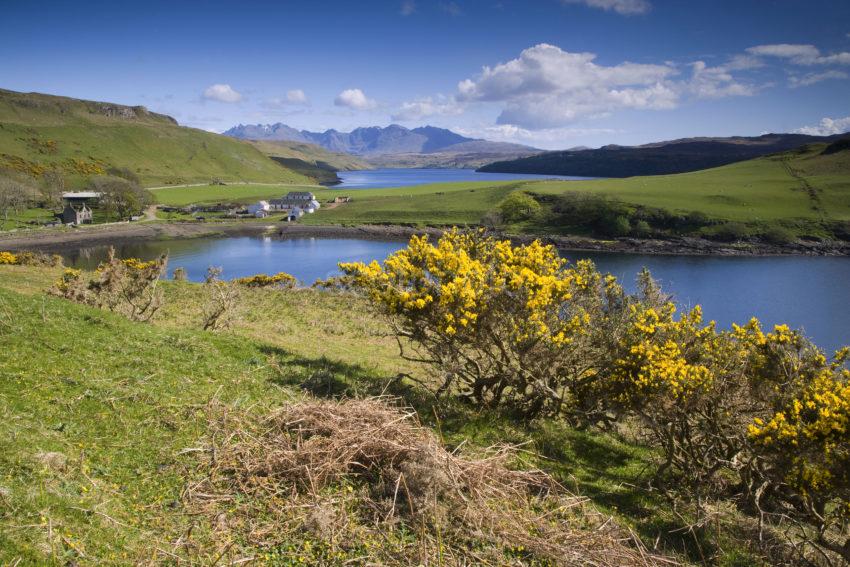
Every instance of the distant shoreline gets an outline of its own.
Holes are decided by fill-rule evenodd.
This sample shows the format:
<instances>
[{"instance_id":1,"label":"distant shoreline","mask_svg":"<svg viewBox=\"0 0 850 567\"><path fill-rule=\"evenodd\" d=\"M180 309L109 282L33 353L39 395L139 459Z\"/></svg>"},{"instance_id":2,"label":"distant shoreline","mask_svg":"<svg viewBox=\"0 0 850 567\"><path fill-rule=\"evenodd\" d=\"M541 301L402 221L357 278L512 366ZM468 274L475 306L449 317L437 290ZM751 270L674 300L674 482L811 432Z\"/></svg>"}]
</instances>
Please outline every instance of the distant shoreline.
<instances>
[{"instance_id":1,"label":"distant shoreline","mask_svg":"<svg viewBox=\"0 0 850 567\"><path fill-rule=\"evenodd\" d=\"M414 234L427 234L437 237L443 232L444 228L397 225L312 225L256 222L224 223L158 222L97 225L73 229L48 229L0 234L0 250L35 250L47 252L58 252L78 248L123 244L151 240L170 240L211 237L257 236L264 235L279 237L351 238L404 241ZM726 243L691 237L678 237L664 240L627 238L603 240L577 236L501 234L516 243L526 243L537 239L563 250L650 255L707 256L784 256L797 255L820 256L850 256L850 242L820 242L810 241L784 245L746 242Z\"/></svg>"}]
</instances>

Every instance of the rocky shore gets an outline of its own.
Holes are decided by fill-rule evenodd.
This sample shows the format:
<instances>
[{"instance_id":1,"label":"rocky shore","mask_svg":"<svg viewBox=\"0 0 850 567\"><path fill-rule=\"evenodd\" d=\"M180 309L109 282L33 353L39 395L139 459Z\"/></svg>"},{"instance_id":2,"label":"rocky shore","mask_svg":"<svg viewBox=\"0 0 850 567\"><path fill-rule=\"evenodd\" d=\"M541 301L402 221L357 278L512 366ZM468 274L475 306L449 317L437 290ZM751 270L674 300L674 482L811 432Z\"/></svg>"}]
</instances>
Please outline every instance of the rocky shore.
<instances>
[{"instance_id":1,"label":"rocky shore","mask_svg":"<svg viewBox=\"0 0 850 567\"><path fill-rule=\"evenodd\" d=\"M443 232L442 228L393 225L362 225L354 226L332 225L274 224L258 222L223 223L161 222L100 225L69 229L65 228L15 232L0 234L0 250L37 250L58 252L76 248L136 242L143 240L162 240L207 237L269 235L284 238L293 237L356 238L382 240L405 240L414 234L429 234L436 237ZM573 236L499 234L518 243L539 239L564 250L660 255L770 256L781 255L850 256L850 242L835 241L831 242L803 241L782 245L757 242L725 243L690 237L678 237L664 240L627 238L604 240Z\"/></svg>"}]
</instances>

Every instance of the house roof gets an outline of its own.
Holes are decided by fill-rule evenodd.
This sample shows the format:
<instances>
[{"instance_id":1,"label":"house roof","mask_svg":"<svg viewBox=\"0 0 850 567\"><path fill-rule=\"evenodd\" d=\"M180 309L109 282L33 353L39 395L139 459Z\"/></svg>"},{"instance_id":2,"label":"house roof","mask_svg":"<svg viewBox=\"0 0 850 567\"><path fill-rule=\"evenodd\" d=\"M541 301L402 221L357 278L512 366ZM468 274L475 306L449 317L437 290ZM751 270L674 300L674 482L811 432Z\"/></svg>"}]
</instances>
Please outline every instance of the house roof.
<instances>
[{"instance_id":1,"label":"house roof","mask_svg":"<svg viewBox=\"0 0 850 567\"><path fill-rule=\"evenodd\" d=\"M99 192L87 191L81 192L66 192L62 193L62 199L88 199L99 198L101 194Z\"/></svg>"}]
</instances>

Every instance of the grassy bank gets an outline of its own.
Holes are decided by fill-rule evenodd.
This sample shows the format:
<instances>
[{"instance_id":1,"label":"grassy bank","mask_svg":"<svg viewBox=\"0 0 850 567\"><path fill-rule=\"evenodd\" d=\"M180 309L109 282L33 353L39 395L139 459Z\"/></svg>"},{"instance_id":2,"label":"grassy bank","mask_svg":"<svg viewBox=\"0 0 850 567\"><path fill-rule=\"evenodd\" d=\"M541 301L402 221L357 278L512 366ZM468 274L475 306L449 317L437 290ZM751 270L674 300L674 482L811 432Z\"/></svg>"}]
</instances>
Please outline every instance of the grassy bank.
<instances>
[{"instance_id":1,"label":"grassy bank","mask_svg":"<svg viewBox=\"0 0 850 567\"><path fill-rule=\"evenodd\" d=\"M134 323L110 313L45 296L43 292L59 275L57 269L5 266L0 267L0 490L0 562L30 564L167 562L180 558L215 562L222 536L215 519L196 516L181 497L189 484L201 477L198 449L210 426L210 404L236 414L262 415L290 401L341 394L358 397L384 393L402 396L449 447L474 454L495 443L522 443L528 451L522 466L540 466L572 490L590 498L595 507L636 532L649 547L687 562L721 565L759 564L745 533L753 524L733 510L717 510L718 521L690 533L686 528L687 513L680 517L660 495L644 488L651 473L653 453L627 437L576 430L545 419L525 424L506 415L448 402L435 403L413 381L392 379L402 372L429 383L430 370L398 358L396 345L382 322L370 316L359 298L335 292L247 290L242 294L242 318L232 330L219 333L201 332L203 295L199 284L165 282L166 305L152 324ZM276 550L272 564L298 564L298 557L314 558L317 540L306 536L287 550ZM270 552L237 537L227 548L226 561Z\"/></svg>"}]
</instances>

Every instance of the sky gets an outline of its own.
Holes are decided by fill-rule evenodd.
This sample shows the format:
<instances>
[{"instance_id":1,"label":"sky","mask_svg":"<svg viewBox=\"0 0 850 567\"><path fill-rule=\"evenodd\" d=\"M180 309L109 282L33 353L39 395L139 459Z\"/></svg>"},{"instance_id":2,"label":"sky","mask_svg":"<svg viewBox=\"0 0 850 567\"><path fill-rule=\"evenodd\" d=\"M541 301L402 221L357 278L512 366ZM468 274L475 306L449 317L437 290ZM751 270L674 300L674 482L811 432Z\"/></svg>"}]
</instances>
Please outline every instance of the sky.
<instances>
[{"instance_id":1,"label":"sky","mask_svg":"<svg viewBox=\"0 0 850 567\"><path fill-rule=\"evenodd\" d=\"M613 144L629 145L693 136L759 135L767 132L838 133L850 130L850 0L542 0L230 1L56 2L33 0L0 0L0 88L138 105L173 116L180 124L220 132L237 124L276 123L316 131L398 123L411 128L429 123L473 137L520 143L546 149Z\"/></svg>"}]
</instances>

